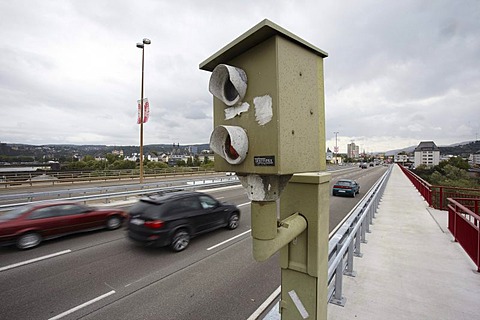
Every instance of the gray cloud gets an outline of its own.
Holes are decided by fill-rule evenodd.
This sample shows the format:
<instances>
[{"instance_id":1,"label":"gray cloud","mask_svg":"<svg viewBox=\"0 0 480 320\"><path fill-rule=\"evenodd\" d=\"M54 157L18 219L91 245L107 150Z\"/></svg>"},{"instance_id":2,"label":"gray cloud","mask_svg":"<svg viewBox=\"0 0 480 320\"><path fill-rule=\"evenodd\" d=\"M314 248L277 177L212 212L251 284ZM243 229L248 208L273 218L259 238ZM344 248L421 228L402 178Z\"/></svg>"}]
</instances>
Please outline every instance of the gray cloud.
<instances>
[{"instance_id":1,"label":"gray cloud","mask_svg":"<svg viewBox=\"0 0 480 320\"><path fill-rule=\"evenodd\" d=\"M238 3L229 1L169 2L148 0L136 1L60 1L50 0L35 2L20 0L0 2L0 138L2 142L39 144L60 143L128 145L139 144L139 130L136 120L136 101L140 98L141 52L134 44L147 36L153 43L145 48L145 95L151 103L151 118L145 125L145 143L207 143L212 129L212 98L207 89L209 73L198 69L198 64L266 17L330 54L325 63L326 122L327 146L333 147L335 143L334 131L339 131L338 141L341 151L346 151L346 144L353 140L369 151L380 151L408 146L427 139L436 141L439 145L474 139L480 132L479 120L480 82L480 3L474 0L460 1L349 1L342 3L334 1L242 1L245 11L239 14Z\"/></svg>"}]
</instances>

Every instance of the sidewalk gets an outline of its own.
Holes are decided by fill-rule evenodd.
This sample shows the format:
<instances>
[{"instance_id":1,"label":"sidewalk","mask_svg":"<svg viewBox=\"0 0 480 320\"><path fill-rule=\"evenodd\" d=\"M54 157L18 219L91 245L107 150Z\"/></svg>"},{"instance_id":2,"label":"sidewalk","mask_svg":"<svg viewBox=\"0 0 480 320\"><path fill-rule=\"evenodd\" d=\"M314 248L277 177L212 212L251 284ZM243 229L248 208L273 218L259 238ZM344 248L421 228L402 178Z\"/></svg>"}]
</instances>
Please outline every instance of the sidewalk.
<instances>
[{"instance_id":1,"label":"sidewalk","mask_svg":"<svg viewBox=\"0 0 480 320\"><path fill-rule=\"evenodd\" d=\"M476 267L458 243L452 242L452 237L447 228L447 212L430 208L400 169L395 165L383 197L367 238L368 244L362 246L363 258L354 258L354 269L357 273L357 277L344 277L343 294L346 299L345 307L329 304L328 309L328 320L353 319L363 320L442 319L447 320L480 319L480 274L475 272Z\"/></svg>"}]
</instances>

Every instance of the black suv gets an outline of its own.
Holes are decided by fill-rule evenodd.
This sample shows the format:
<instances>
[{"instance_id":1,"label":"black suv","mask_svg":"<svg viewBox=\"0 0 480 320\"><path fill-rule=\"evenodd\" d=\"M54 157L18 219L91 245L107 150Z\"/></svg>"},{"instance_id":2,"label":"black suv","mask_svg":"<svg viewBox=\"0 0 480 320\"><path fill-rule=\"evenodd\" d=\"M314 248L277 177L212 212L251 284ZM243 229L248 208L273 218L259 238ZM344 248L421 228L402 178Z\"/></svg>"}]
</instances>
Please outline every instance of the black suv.
<instances>
[{"instance_id":1,"label":"black suv","mask_svg":"<svg viewBox=\"0 0 480 320\"><path fill-rule=\"evenodd\" d=\"M132 207L129 213L128 224L128 237L132 240L146 245L161 246L169 246L173 251L178 252L184 250L188 245L191 238L197 235L223 227L230 229L236 229L239 223L240 213L239 209L234 205L221 203L209 195L198 192L174 192L161 195L146 197L139 200L139 202Z\"/></svg>"}]
</instances>

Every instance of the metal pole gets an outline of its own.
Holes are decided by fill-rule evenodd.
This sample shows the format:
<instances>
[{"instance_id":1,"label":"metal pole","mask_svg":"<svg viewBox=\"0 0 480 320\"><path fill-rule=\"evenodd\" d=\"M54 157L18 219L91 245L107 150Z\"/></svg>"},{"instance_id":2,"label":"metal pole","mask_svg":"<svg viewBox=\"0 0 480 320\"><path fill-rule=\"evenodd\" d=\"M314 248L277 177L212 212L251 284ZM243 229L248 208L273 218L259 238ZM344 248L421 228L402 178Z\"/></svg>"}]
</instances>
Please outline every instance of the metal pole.
<instances>
[{"instance_id":1,"label":"metal pole","mask_svg":"<svg viewBox=\"0 0 480 320\"><path fill-rule=\"evenodd\" d=\"M143 99L144 78L144 47L142 47L142 69L141 90L141 95L140 104L141 108L140 119L140 171L139 182L143 184L143 124L144 120Z\"/></svg>"},{"instance_id":2,"label":"metal pole","mask_svg":"<svg viewBox=\"0 0 480 320\"><path fill-rule=\"evenodd\" d=\"M337 155L338 157L338 151L337 140L337 136L339 132L334 132L335 136L336 143L335 146L335 164L338 164Z\"/></svg>"}]
</instances>

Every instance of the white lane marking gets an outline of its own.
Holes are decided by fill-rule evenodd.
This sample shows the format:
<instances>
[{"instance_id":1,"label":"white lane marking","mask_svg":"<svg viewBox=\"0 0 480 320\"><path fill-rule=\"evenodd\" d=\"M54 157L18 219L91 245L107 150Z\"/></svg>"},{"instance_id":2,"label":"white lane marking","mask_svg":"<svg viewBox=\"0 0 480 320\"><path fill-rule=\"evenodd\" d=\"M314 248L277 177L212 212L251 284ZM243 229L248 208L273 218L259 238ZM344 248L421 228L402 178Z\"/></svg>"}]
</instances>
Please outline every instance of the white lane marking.
<instances>
[{"instance_id":1,"label":"white lane marking","mask_svg":"<svg viewBox=\"0 0 480 320\"><path fill-rule=\"evenodd\" d=\"M233 237L226 240L213 246L206 249L208 251L220 246L235 239L244 235L250 232L252 230L250 229L246 231Z\"/></svg>"},{"instance_id":2,"label":"white lane marking","mask_svg":"<svg viewBox=\"0 0 480 320\"><path fill-rule=\"evenodd\" d=\"M256 320L276 298L276 297L280 295L281 291L281 286L279 286L262 304L247 320Z\"/></svg>"},{"instance_id":3,"label":"white lane marking","mask_svg":"<svg viewBox=\"0 0 480 320\"><path fill-rule=\"evenodd\" d=\"M0 272L4 271L21 266L29 264L36 262L54 257L65 254L69 253L72 251L69 249L63 251L48 255L43 256L29 260L10 265L3 267L0 268Z\"/></svg>"},{"instance_id":4,"label":"white lane marking","mask_svg":"<svg viewBox=\"0 0 480 320\"><path fill-rule=\"evenodd\" d=\"M76 311L82 308L94 303L111 295L115 293L115 291L113 290L109 292L91 300L84 303L78 306L64 312L54 317L50 318L48 319L50 320L54 320L59 319Z\"/></svg>"},{"instance_id":5,"label":"white lane marking","mask_svg":"<svg viewBox=\"0 0 480 320\"><path fill-rule=\"evenodd\" d=\"M309 316L308 312L307 311L301 301L297 294L294 290L292 290L287 293L290 295L290 296L296 307L300 313L303 318L303 319L307 319Z\"/></svg>"},{"instance_id":6,"label":"white lane marking","mask_svg":"<svg viewBox=\"0 0 480 320\"><path fill-rule=\"evenodd\" d=\"M245 203L237 205L237 207L239 207L251 204L251 202L246 202L248 203Z\"/></svg>"}]
</instances>

